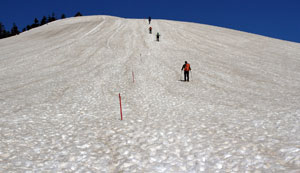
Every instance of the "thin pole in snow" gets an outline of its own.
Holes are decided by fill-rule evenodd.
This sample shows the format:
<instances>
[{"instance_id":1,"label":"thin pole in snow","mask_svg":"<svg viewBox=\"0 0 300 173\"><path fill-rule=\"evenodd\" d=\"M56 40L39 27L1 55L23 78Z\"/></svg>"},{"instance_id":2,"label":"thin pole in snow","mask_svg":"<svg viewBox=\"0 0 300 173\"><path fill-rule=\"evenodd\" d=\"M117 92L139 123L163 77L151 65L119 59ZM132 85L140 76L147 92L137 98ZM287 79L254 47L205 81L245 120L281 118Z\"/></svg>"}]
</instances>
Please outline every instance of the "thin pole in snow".
<instances>
[{"instance_id":1,"label":"thin pole in snow","mask_svg":"<svg viewBox=\"0 0 300 173\"><path fill-rule=\"evenodd\" d=\"M132 74L133 82L134 84L134 72L132 70Z\"/></svg>"},{"instance_id":2,"label":"thin pole in snow","mask_svg":"<svg viewBox=\"0 0 300 173\"><path fill-rule=\"evenodd\" d=\"M180 78L180 82L182 79L181 80L182 77L182 69L181 71Z\"/></svg>"},{"instance_id":3,"label":"thin pole in snow","mask_svg":"<svg viewBox=\"0 0 300 173\"><path fill-rule=\"evenodd\" d=\"M120 107L120 110L121 120L123 120L122 111L121 97L120 93L119 94Z\"/></svg>"}]
</instances>

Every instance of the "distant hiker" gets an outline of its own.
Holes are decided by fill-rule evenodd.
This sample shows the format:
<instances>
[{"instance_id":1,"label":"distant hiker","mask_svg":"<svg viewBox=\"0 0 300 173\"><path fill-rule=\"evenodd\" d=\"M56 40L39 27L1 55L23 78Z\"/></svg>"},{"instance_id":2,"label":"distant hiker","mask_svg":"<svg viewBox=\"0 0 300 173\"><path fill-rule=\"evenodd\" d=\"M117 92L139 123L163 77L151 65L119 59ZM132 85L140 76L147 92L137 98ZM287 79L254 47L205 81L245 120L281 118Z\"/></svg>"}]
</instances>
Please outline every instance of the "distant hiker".
<instances>
[{"instance_id":1,"label":"distant hiker","mask_svg":"<svg viewBox=\"0 0 300 173\"><path fill-rule=\"evenodd\" d=\"M151 18L150 15L148 19L150 25L151 22Z\"/></svg>"},{"instance_id":2,"label":"distant hiker","mask_svg":"<svg viewBox=\"0 0 300 173\"><path fill-rule=\"evenodd\" d=\"M184 81L189 81L189 71L191 71L191 68L189 62L188 64L186 60L184 65L183 65L181 70L184 70Z\"/></svg>"},{"instance_id":3,"label":"distant hiker","mask_svg":"<svg viewBox=\"0 0 300 173\"><path fill-rule=\"evenodd\" d=\"M159 39L160 35L157 31L156 38L159 43Z\"/></svg>"},{"instance_id":4,"label":"distant hiker","mask_svg":"<svg viewBox=\"0 0 300 173\"><path fill-rule=\"evenodd\" d=\"M152 34L152 27L149 27L149 33Z\"/></svg>"}]
</instances>

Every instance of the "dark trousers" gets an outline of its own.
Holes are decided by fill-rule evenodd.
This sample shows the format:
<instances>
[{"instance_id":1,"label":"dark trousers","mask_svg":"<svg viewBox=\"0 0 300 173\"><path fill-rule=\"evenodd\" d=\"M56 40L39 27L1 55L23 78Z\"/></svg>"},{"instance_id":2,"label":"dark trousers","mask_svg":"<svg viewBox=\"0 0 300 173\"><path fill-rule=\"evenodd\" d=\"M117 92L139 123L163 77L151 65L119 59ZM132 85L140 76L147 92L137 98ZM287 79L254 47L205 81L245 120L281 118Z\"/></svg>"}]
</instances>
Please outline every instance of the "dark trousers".
<instances>
[{"instance_id":1,"label":"dark trousers","mask_svg":"<svg viewBox=\"0 0 300 173\"><path fill-rule=\"evenodd\" d=\"M184 71L184 81L189 81L189 71Z\"/></svg>"}]
</instances>

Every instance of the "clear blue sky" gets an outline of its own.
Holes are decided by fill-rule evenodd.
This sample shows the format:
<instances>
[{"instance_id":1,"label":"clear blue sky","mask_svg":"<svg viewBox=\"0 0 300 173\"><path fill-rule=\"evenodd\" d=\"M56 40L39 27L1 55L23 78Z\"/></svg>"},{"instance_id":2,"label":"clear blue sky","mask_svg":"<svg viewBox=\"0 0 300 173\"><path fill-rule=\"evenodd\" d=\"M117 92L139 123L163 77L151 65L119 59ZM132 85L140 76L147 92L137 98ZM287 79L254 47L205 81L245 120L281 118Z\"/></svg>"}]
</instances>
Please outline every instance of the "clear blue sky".
<instances>
[{"instance_id":1,"label":"clear blue sky","mask_svg":"<svg viewBox=\"0 0 300 173\"><path fill-rule=\"evenodd\" d=\"M150 16L154 19L167 19L192 22L214 25L248 32L300 43L300 0L147 0L79 0L26 0L1 0L0 5L0 20L5 26L7 30L10 30L14 21L20 30L28 24L32 24L35 17L40 20L44 15L47 16L54 12L59 19L63 12L68 17L74 16L76 12L80 12L84 15L109 15L130 18L142 18Z\"/></svg>"}]
</instances>

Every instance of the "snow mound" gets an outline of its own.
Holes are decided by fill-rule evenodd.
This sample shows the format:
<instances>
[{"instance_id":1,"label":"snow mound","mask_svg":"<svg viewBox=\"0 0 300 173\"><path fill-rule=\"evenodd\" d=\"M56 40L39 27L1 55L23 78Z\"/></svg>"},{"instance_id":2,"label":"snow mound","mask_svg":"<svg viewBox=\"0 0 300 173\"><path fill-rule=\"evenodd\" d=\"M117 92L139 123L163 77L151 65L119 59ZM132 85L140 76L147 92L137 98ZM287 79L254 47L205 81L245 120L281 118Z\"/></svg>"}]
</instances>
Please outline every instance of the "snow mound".
<instances>
[{"instance_id":1,"label":"snow mound","mask_svg":"<svg viewBox=\"0 0 300 173\"><path fill-rule=\"evenodd\" d=\"M10 38L0 40L0 172L126 172L290 172L300 171L300 44L265 37L233 30L200 24L162 20L155 20L149 25L147 20L137 19L126 19L108 16L90 16L59 20ZM183 82L180 69L185 60L190 62L192 70L190 82ZM119 104L119 93L121 94L124 120L120 121ZM155 35L158 31L161 35L160 42L155 41ZM147 33L150 25L153 29L153 34Z\"/></svg>"}]
</instances>

